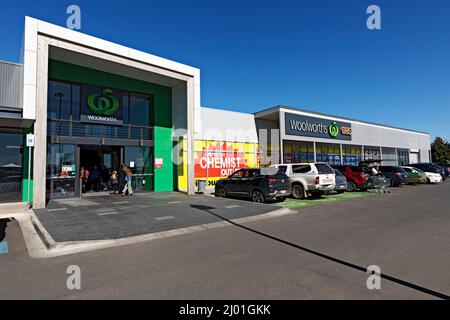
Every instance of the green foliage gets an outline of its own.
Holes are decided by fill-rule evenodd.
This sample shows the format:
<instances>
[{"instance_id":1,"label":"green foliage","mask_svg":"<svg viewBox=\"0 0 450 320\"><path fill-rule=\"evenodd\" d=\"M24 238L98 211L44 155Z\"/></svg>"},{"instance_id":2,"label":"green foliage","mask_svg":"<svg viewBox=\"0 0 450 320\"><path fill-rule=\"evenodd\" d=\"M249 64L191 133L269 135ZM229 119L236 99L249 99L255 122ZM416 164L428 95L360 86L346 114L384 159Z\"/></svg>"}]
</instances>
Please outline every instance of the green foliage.
<instances>
[{"instance_id":1,"label":"green foliage","mask_svg":"<svg viewBox=\"0 0 450 320\"><path fill-rule=\"evenodd\" d=\"M434 141L431 145L432 159L433 162L437 164L449 164L450 162L450 143L440 137L436 137Z\"/></svg>"}]
</instances>

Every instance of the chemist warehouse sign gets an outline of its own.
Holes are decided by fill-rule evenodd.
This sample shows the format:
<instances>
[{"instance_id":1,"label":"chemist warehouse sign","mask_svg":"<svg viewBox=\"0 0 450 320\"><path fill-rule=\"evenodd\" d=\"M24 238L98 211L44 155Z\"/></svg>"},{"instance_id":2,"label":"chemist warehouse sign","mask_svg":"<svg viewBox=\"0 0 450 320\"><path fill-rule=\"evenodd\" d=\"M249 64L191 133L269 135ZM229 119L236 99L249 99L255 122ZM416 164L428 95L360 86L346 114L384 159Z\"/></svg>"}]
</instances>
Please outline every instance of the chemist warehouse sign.
<instances>
[{"instance_id":1,"label":"chemist warehouse sign","mask_svg":"<svg viewBox=\"0 0 450 320\"><path fill-rule=\"evenodd\" d=\"M245 153L241 148L234 148L232 143L219 142L205 146L202 151L198 151L194 152L195 156L195 179L208 179L208 184L212 185L221 178L226 177L232 174L237 170L251 165L255 166L255 159L256 153Z\"/></svg>"},{"instance_id":2,"label":"chemist warehouse sign","mask_svg":"<svg viewBox=\"0 0 450 320\"><path fill-rule=\"evenodd\" d=\"M352 140L352 128L350 123L343 122L332 120L324 119L289 113L285 113L285 134L288 135L315 137L327 139L346 140Z\"/></svg>"}]
</instances>

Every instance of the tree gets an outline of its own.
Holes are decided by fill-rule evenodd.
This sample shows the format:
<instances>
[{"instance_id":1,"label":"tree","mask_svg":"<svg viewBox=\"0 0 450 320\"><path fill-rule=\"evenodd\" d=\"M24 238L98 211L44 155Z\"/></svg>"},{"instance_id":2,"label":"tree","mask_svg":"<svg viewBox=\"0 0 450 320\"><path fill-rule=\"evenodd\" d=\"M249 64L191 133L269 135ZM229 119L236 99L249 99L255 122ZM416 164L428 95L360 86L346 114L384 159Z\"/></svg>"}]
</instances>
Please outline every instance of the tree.
<instances>
[{"instance_id":1,"label":"tree","mask_svg":"<svg viewBox=\"0 0 450 320\"><path fill-rule=\"evenodd\" d=\"M433 162L439 164L445 164L450 163L450 142L446 141L440 137L436 137L434 141L431 145L432 159Z\"/></svg>"}]
</instances>

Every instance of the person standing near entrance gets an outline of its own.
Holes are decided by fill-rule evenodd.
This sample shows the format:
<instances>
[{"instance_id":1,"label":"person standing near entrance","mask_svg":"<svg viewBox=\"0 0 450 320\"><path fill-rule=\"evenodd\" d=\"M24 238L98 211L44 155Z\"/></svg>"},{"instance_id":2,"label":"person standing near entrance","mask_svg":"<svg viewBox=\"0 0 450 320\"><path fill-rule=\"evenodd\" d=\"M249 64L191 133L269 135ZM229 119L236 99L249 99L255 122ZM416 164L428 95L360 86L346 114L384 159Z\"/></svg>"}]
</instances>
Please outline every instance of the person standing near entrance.
<instances>
[{"instance_id":1,"label":"person standing near entrance","mask_svg":"<svg viewBox=\"0 0 450 320\"><path fill-rule=\"evenodd\" d=\"M86 193L87 189L87 184L89 180L89 171L87 170L83 167L81 167L80 172L80 178L82 185L82 193Z\"/></svg>"},{"instance_id":2,"label":"person standing near entrance","mask_svg":"<svg viewBox=\"0 0 450 320\"><path fill-rule=\"evenodd\" d=\"M127 194L131 196L133 195L132 184L131 186L132 180L132 173L131 169L130 169L126 167L125 171L126 173L126 183L124 188L122 191L122 195L125 196L126 194L127 191L129 193Z\"/></svg>"},{"instance_id":3,"label":"person standing near entrance","mask_svg":"<svg viewBox=\"0 0 450 320\"><path fill-rule=\"evenodd\" d=\"M123 162L119 171L119 180L118 193L121 194L122 194L122 191L125 186L126 182L126 166Z\"/></svg>"},{"instance_id":4,"label":"person standing near entrance","mask_svg":"<svg viewBox=\"0 0 450 320\"><path fill-rule=\"evenodd\" d=\"M97 166L94 166L91 176L91 181L92 187L95 192L98 192L100 187L101 179L101 174Z\"/></svg>"},{"instance_id":5,"label":"person standing near entrance","mask_svg":"<svg viewBox=\"0 0 450 320\"><path fill-rule=\"evenodd\" d=\"M110 176L111 190L111 194L117 194L119 191L119 182L118 178L117 171L113 171L111 177Z\"/></svg>"}]
</instances>

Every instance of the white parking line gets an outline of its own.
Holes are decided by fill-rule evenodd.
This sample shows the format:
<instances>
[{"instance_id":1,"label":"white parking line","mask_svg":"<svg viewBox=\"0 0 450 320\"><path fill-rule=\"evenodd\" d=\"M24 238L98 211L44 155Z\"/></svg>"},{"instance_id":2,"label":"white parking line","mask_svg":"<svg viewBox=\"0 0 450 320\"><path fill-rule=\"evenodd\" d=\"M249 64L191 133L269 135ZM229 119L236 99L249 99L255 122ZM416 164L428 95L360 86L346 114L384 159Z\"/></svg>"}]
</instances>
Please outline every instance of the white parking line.
<instances>
[{"instance_id":1,"label":"white parking line","mask_svg":"<svg viewBox=\"0 0 450 320\"><path fill-rule=\"evenodd\" d=\"M182 202L180 201L170 201L172 202L168 202L168 204L177 204Z\"/></svg>"},{"instance_id":2,"label":"white parking line","mask_svg":"<svg viewBox=\"0 0 450 320\"><path fill-rule=\"evenodd\" d=\"M168 220L175 219L175 217L173 216L165 216L161 217L156 217L155 219L158 221Z\"/></svg>"},{"instance_id":3,"label":"white parking line","mask_svg":"<svg viewBox=\"0 0 450 320\"><path fill-rule=\"evenodd\" d=\"M67 210L67 208L57 208L55 209L47 209L48 212L52 212L61 211Z\"/></svg>"},{"instance_id":4,"label":"white parking line","mask_svg":"<svg viewBox=\"0 0 450 320\"><path fill-rule=\"evenodd\" d=\"M224 208L231 209L238 208L241 206L239 205L229 205L231 206L227 206Z\"/></svg>"},{"instance_id":5,"label":"white parking line","mask_svg":"<svg viewBox=\"0 0 450 320\"><path fill-rule=\"evenodd\" d=\"M123 204L127 204L130 202L126 201L121 201L117 202L112 202L112 204L117 205Z\"/></svg>"},{"instance_id":6,"label":"white parking line","mask_svg":"<svg viewBox=\"0 0 450 320\"><path fill-rule=\"evenodd\" d=\"M117 212L103 212L105 213L101 213L97 214L100 216L115 215L119 213Z\"/></svg>"}]
</instances>

